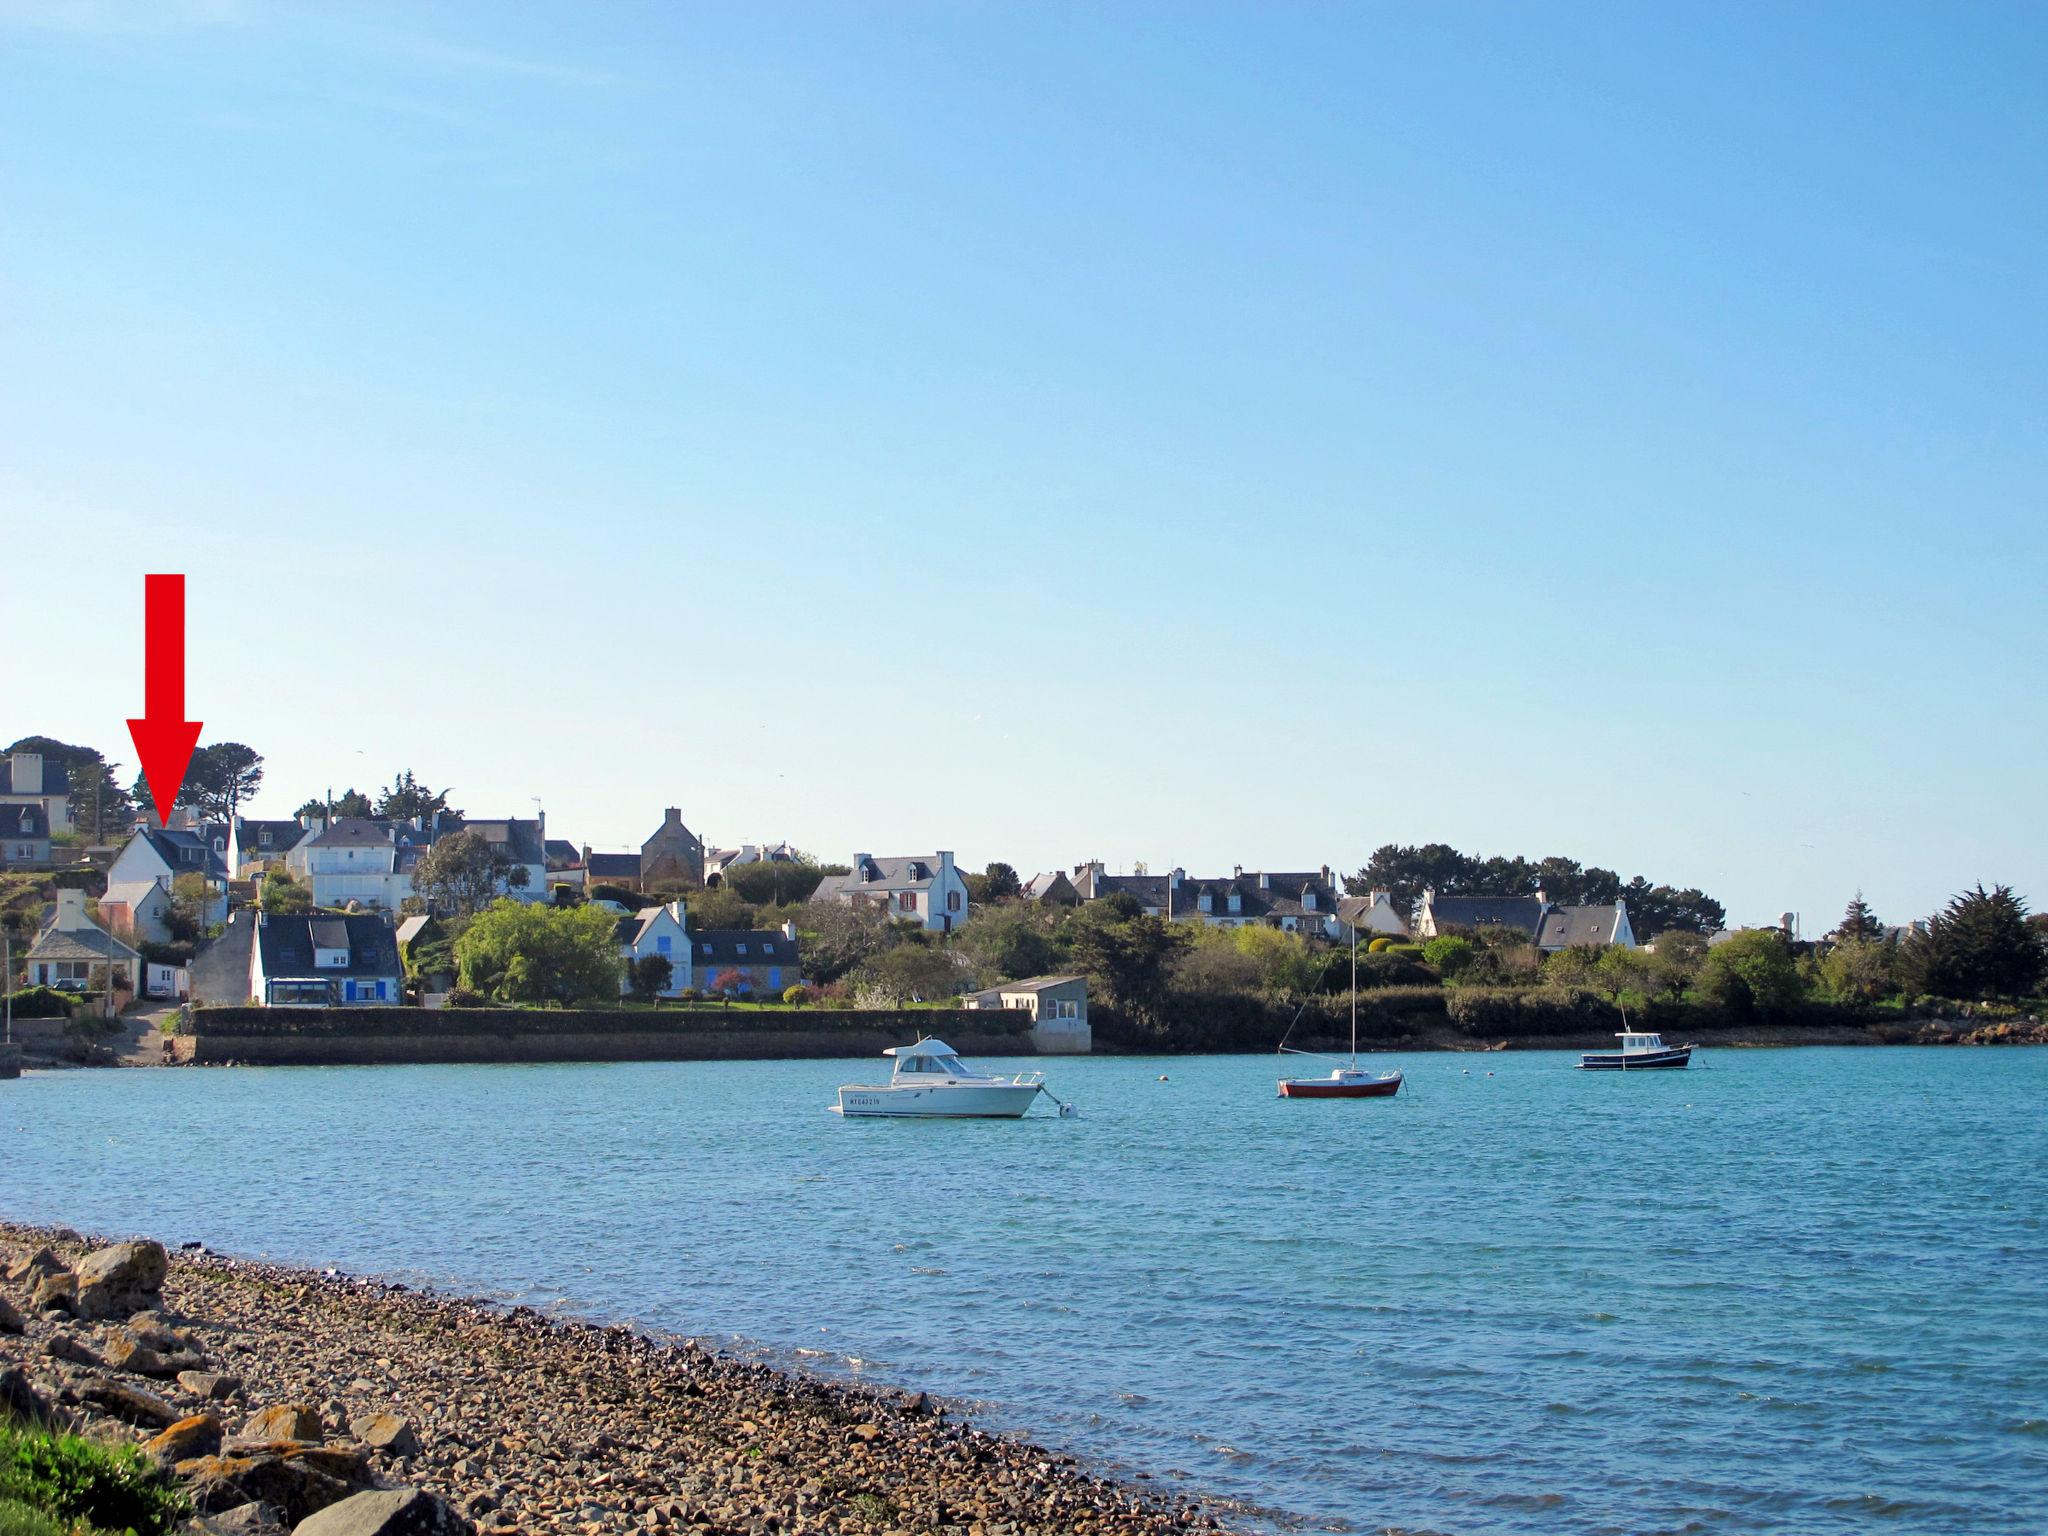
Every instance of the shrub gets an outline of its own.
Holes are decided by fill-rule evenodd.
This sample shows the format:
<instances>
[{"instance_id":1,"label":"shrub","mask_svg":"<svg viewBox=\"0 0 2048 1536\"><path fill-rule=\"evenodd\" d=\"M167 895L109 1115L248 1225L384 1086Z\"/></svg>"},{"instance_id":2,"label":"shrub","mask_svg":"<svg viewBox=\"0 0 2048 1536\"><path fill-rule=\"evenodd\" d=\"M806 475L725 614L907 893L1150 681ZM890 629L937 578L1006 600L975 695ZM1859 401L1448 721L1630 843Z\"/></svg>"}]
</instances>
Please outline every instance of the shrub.
<instances>
[{"instance_id":1,"label":"shrub","mask_svg":"<svg viewBox=\"0 0 2048 1536\"><path fill-rule=\"evenodd\" d=\"M1430 940L1422 946L1422 957L1427 964L1438 969L1446 977L1459 975L1472 964L1477 948L1470 939L1453 935L1440 935Z\"/></svg>"},{"instance_id":2,"label":"shrub","mask_svg":"<svg viewBox=\"0 0 2048 1536\"><path fill-rule=\"evenodd\" d=\"M1391 947L1395 941L1390 937L1382 935L1371 939L1366 946L1368 953L1376 954L1382 953Z\"/></svg>"},{"instance_id":3,"label":"shrub","mask_svg":"<svg viewBox=\"0 0 2048 1536\"><path fill-rule=\"evenodd\" d=\"M1361 990L1390 987L1418 987L1434 985L1439 978L1415 958L1406 954L1384 951L1360 957L1358 969L1358 985Z\"/></svg>"},{"instance_id":4,"label":"shrub","mask_svg":"<svg viewBox=\"0 0 2048 1536\"><path fill-rule=\"evenodd\" d=\"M457 986L447 994L445 1006L449 1008L482 1008L494 1006L492 1001L481 993L469 988Z\"/></svg>"},{"instance_id":5,"label":"shrub","mask_svg":"<svg viewBox=\"0 0 2048 1536\"><path fill-rule=\"evenodd\" d=\"M74 1435L0 1422L0 1499L43 1513L65 1528L79 1521L107 1531L133 1531L138 1536L165 1536L190 1513L189 1501L175 1482L133 1446L111 1446ZM17 1515L16 1522L25 1531L34 1531L34 1526Z\"/></svg>"},{"instance_id":6,"label":"shrub","mask_svg":"<svg viewBox=\"0 0 2048 1536\"><path fill-rule=\"evenodd\" d=\"M809 990L801 984L794 984L784 989L781 995L784 1003L791 1006L803 1006L811 1000Z\"/></svg>"},{"instance_id":7,"label":"shrub","mask_svg":"<svg viewBox=\"0 0 2048 1536\"><path fill-rule=\"evenodd\" d=\"M69 1016L73 999L77 995L44 986L36 986L23 989L12 994L12 1011L16 1018L63 1018Z\"/></svg>"},{"instance_id":8,"label":"shrub","mask_svg":"<svg viewBox=\"0 0 2048 1536\"><path fill-rule=\"evenodd\" d=\"M0 1536L72 1536L64 1525L28 1505L12 1500L0 1499Z\"/></svg>"}]
</instances>

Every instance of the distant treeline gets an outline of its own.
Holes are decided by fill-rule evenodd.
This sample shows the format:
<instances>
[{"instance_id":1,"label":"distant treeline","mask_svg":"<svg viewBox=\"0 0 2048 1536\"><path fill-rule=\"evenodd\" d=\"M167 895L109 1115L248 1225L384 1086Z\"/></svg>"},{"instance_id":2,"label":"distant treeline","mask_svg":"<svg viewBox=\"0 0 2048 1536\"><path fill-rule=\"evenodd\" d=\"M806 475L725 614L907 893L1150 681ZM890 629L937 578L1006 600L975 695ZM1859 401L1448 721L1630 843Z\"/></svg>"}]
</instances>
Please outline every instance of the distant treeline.
<instances>
[{"instance_id":1,"label":"distant treeline","mask_svg":"<svg viewBox=\"0 0 2048 1536\"><path fill-rule=\"evenodd\" d=\"M1541 858L1469 855L1440 842L1413 847L1387 843L1375 851L1365 866L1344 882L1352 895L1385 888L1402 915L1411 917L1425 889L1434 889L1437 894L1482 897L1533 897L1539 890L1552 902L1568 905L1626 904L1632 930L1640 943L1675 927L1708 934L1725 926L1725 907L1700 890L1655 883L1640 875L1625 882L1616 872L1560 856Z\"/></svg>"}]
</instances>

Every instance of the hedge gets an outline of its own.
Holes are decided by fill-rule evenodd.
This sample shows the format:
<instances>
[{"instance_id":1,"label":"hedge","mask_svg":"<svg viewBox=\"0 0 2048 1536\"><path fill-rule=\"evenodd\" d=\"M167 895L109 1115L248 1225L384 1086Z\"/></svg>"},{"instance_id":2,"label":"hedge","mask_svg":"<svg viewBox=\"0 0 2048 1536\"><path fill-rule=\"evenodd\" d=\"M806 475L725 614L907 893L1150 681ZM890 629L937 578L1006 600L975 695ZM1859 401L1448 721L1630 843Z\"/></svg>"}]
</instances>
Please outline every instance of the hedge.
<instances>
[{"instance_id":1,"label":"hedge","mask_svg":"<svg viewBox=\"0 0 2048 1536\"><path fill-rule=\"evenodd\" d=\"M14 1017L26 1019L37 1018L65 1018L70 1016L74 1003L98 995L68 992L44 986L32 986L14 992L9 999Z\"/></svg>"},{"instance_id":2,"label":"hedge","mask_svg":"<svg viewBox=\"0 0 2048 1536\"><path fill-rule=\"evenodd\" d=\"M471 1008L430 1010L399 1007L279 1008L229 1006L198 1009L179 1032L188 1035L244 1036L517 1035L708 1033L853 1032L880 1031L918 1035L951 1031L984 1035L1028 1033L1031 1016L1023 1010L868 1010L665 1008L660 1010Z\"/></svg>"}]
</instances>

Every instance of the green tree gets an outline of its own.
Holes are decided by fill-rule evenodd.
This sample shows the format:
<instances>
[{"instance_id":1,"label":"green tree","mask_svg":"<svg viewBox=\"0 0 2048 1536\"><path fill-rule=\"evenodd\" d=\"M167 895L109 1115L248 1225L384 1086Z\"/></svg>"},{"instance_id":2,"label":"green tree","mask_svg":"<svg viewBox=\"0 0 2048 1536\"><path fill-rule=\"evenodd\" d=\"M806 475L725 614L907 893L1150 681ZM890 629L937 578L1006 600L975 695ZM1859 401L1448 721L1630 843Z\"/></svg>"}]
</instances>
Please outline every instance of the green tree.
<instances>
[{"instance_id":1,"label":"green tree","mask_svg":"<svg viewBox=\"0 0 2048 1536\"><path fill-rule=\"evenodd\" d=\"M131 795L119 785L115 770L119 765L109 763L92 749L79 748L71 759L67 774L67 786L71 802L70 813L74 824L85 830L96 845L125 831L133 822L137 808Z\"/></svg>"},{"instance_id":2,"label":"green tree","mask_svg":"<svg viewBox=\"0 0 2048 1536\"><path fill-rule=\"evenodd\" d=\"M997 902L1010 900L1022 895L1022 883L1016 869L1006 862L996 861L988 864L984 871L984 889L981 899L990 902Z\"/></svg>"},{"instance_id":3,"label":"green tree","mask_svg":"<svg viewBox=\"0 0 2048 1536\"><path fill-rule=\"evenodd\" d=\"M511 860L477 831L462 830L437 838L412 873L414 890L433 910L460 915L476 914L494 901L513 868Z\"/></svg>"},{"instance_id":4,"label":"green tree","mask_svg":"<svg viewBox=\"0 0 2048 1536\"><path fill-rule=\"evenodd\" d=\"M312 908L311 892L301 885L282 866L273 866L265 871L259 889L259 910L268 915L289 915L309 912Z\"/></svg>"},{"instance_id":5,"label":"green tree","mask_svg":"<svg viewBox=\"0 0 2048 1536\"><path fill-rule=\"evenodd\" d=\"M1841 1001L1874 1002L1897 990L1895 947L1880 940L1866 937L1839 938L1820 959L1818 969L1821 983L1829 995Z\"/></svg>"},{"instance_id":6,"label":"green tree","mask_svg":"<svg viewBox=\"0 0 2048 1536\"><path fill-rule=\"evenodd\" d=\"M1565 988L1582 988L1594 985L1600 950L1590 944L1562 949L1548 955L1543 961L1542 978L1546 985Z\"/></svg>"},{"instance_id":7,"label":"green tree","mask_svg":"<svg viewBox=\"0 0 2048 1536\"><path fill-rule=\"evenodd\" d=\"M1593 967L1593 980L1600 990L1618 1001L1626 995L1633 995L1647 999L1655 992L1658 982L1658 974L1653 957L1639 950L1618 944L1607 946L1600 951Z\"/></svg>"},{"instance_id":8,"label":"green tree","mask_svg":"<svg viewBox=\"0 0 2048 1536\"><path fill-rule=\"evenodd\" d=\"M246 744L231 741L210 744L195 751L183 796L204 819L232 824L241 804L255 797L263 781L263 758Z\"/></svg>"},{"instance_id":9,"label":"green tree","mask_svg":"<svg viewBox=\"0 0 2048 1536\"><path fill-rule=\"evenodd\" d=\"M1930 920L1926 931L1910 940L1901 959L1919 992L1958 998L2029 995L2039 986L2048 967L2048 953L2039 930L2029 924L2026 904L2007 886L1997 885L1987 892L1980 882L1974 889L1961 893Z\"/></svg>"},{"instance_id":10,"label":"green tree","mask_svg":"<svg viewBox=\"0 0 2048 1536\"><path fill-rule=\"evenodd\" d=\"M1038 908L1021 902L1002 905L977 905L952 941L967 955L985 981L1013 980L1043 974L1054 966L1053 917Z\"/></svg>"},{"instance_id":11,"label":"green tree","mask_svg":"<svg viewBox=\"0 0 2048 1536\"><path fill-rule=\"evenodd\" d=\"M932 1002L955 995L963 978L952 954L942 947L903 943L865 962L853 976L857 996L865 1006L893 1007L915 1002Z\"/></svg>"},{"instance_id":12,"label":"green tree","mask_svg":"<svg viewBox=\"0 0 2048 1536\"><path fill-rule=\"evenodd\" d=\"M627 980L633 996L643 1002L652 1001L668 989L673 981L673 965L669 957L661 954L651 954L635 959L627 965Z\"/></svg>"},{"instance_id":13,"label":"green tree","mask_svg":"<svg viewBox=\"0 0 2048 1536\"><path fill-rule=\"evenodd\" d=\"M1249 925L1226 930L1234 947L1254 961L1257 967L1259 991L1269 999L1294 998L1319 987L1322 977L1321 960L1300 936L1278 928L1261 925Z\"/></svg>"},{"instance_id":14,"label":"green tree","mask_svg":"<svg viewBox=\"0 0 2048 1536\"><path fill-rule=\"evenodd\" d=\"M408 769L397 775L389 788L379 792L374 814L379 819L406 821L418 816L430 822L437 812L450 812L448 801L450 790L434 791L417 780L413 772Z\"/></svg>"},{"instance_id":15,"label":"green tree","mask_svg":"<svg viewBox=\"0 0 2048 1536\"><path fill-rule=\"evenodd\" d=\"M1479 954L1479 946L1472 940L1462 936L1445 934L1430 939L1423 946L1423 959L1447 979L1455 978L1470 968Z\"/></svg>"},{"instance_id":16,"label":"green tree","mask_svg":"<svg viewBox=\"0 0 2048 1536\"><path fill-rule=\"evenodd\" d=\"M1673 928L1658 935L1654 942L1654 952L1650 955L1658 987L1674 1001L1681 999L1697 980L1709 949L1706 937L1689 929Z\"/></svg>"},{"instance_id":17,"label":"green tree","mask_svg":"<svg viewBox=\"0 0 2048 1536\"><path fill-rule=\"evenodd\" d=\"M1841 941L1882 939L1885 927L1872 912L1859 888L1849 903L1842 921L1830 936Z\"/></svg>"},{"instance_id":18,"label":"green tree","mask_svg":"<svg viewBox=\"0 0 2048 1536\"><path fill-rule=\"evenodd\" d=\"M808 900L825 873L816 863L764 860L760 862L730 866L721 877L721 889L728 891L744 902L755 907L778 906Z\"/></svg>"},{"instance_id":19,"label":"green tree","mask_svg":"<svg viewBox=\"0 0 2048 1536\"><path fill-rule=\"evenodd\" d=\"M621 969L615 938L615 919L603 909L589 906L569 908L499 899L477 914L454 944L461 986L503 1002L567 1004L587 1000L614 1000L619 996Z\"/></svg>"},{"instance_id":20,"label":"green tree","mask_svg":"<svg viewBox=\"0 0 2048 1536\"><path fill-rule=\"evenodd\" d=\"M756 916L754 907L729 888L720 887L690 894L686 899L690 927L694 929L717 930L740 930L753 928Z\"/></svg>"},{"instance_id":21,"label":"green tree","mask_svg":"<svg viewBox=\"0 0 2048 1536\"><path fill-rule=\"evenodd\" d=\"M1167 1027L1166 1009L1171 962L1190 943L1185 925L1146 915L1124 892L1112 897L1085 904L1061 930L1074 967L1086 975L1111 1007L1138 1025L1163 1036Z\"/></svg>"},{"instance_id":22,"label":"green tree","mask_svg":"<svg viewBox=\"0 0 2048 1536\"><path fill-rule=\"evenodd\" d=\"M1764 1015L1779 1014L1801 1000L1802 981L1785 935L1779 929L1753 929L1740 932L1710 949L1700 970L1697 990L1710 1000L1741 1013L1753 1012Z\"/></svg>"},{"instance_id":23,"label":"green tree","mask_svg":"<svg viewBox=\"0 0 2048 1536\"><path fill-rule=\"evenodd\" d=\"M899 943L901 935L877 911L837 901L807 904L798 925L804 973L823 985L845 978L872 957Z\"/></svg>"}]
</instances>

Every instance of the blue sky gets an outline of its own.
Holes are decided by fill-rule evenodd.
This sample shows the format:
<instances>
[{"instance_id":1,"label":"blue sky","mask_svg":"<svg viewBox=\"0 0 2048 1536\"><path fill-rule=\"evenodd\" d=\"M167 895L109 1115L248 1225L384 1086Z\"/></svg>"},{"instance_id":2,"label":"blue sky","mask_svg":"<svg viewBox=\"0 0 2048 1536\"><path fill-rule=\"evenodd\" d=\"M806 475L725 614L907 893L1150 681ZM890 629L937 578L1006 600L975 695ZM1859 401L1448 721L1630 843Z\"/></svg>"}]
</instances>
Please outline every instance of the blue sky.
<instances>
[{"instance_id":1,"label":"blue sky","mask_svg":"<svg viewBox=\"0 0 2048 1536\"><path fill-rule=\"evenodd\" d=\"M410 766L476 814L548 812L550 831L602 847L638 843L669 803L714 841L791 838L828 856L952 847L969 864L1352 868L1387 840L1575 858L1709 890L1750 922L1792 908L1824 927L1859 886L1888 921L1920 914L1979 877L2048 901L2042 620L2048 472L2048 11L2024 6L291 6L0 4L0 595L12 617L0 729L83 739L133 762L122 721L139 707L141 573L189 574L192 713L267 755L266 813Z\"/></svg>"}]
</instances>

